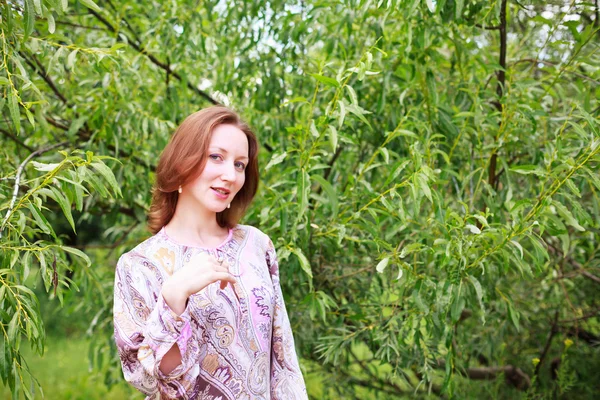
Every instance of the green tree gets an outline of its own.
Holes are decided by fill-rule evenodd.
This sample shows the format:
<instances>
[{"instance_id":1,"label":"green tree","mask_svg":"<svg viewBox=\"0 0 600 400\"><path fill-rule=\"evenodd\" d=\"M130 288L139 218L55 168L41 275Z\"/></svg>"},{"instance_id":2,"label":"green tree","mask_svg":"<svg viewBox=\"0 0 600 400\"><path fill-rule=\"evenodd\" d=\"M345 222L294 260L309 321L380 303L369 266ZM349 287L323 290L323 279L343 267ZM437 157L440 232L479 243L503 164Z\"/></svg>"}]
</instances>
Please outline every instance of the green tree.
<instances>
[{"instance_id":1,"label":"green tree","mask_svg":"<svg viewBox=\"0 0 600 400\"><path fill-rule=\"evenodd\" d=\"M261 140L262 184L258 198L244 221L259 227L275 240L282 268L282 282L311 395L317 398L394 398L445 394L449 397L593 397L600 379L599 353L600 215L598 165L600 149L599 3L595 1L421 0L320 2L173 1L169 2L20 0L2 2L0 83L1 137L0 194L1 240L0 293L2 336L0 375L13 392L32 396L20 343L24 339L42 353L47 339L37 296L81 303L90 314L88 333L93 336L92 360L109 385L122 380L112 340L111 305L113 269L118 255L149 235L145 227L155 163L175 126L192 111L219 102L237 109L257 131ZM31 291L38 279L44 282L45 293Z\"/></svg>"}]
</instances>

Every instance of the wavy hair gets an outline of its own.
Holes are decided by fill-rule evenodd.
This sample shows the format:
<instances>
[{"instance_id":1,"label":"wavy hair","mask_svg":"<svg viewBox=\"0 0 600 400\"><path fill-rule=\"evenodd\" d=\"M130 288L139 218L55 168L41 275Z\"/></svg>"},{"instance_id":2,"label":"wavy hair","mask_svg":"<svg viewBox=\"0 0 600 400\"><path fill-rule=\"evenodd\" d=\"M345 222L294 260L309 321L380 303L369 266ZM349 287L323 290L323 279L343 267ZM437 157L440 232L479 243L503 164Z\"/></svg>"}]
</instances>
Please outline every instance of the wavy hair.
<instances>
[{"instance_id":1,"label":"wavy hair","mask_svg":"<svg viewBox=\"0 0 600 400\"><path fill-rule=\"evenodd\" d=\"M190 182L199 176L206 164L208 149L212 133L217 126L223 124L233 125L245 133L247 137L249 148L248 153L249 161L245 169L245 183L236 195L228 208L221 212L217 213L217 222L222 227L233 228L244 214L256 193L259 181L258 162L258 143L255 135L249 127L240 117L237 113L223 106L212 106L196 112L187 117L178 127L170 141L162 152L156 171L156 181L153 189L152 200L148 217L148 225L151 232L155 234L173 218L179 196L178 188Z\"/></svg>"}]
</instances>

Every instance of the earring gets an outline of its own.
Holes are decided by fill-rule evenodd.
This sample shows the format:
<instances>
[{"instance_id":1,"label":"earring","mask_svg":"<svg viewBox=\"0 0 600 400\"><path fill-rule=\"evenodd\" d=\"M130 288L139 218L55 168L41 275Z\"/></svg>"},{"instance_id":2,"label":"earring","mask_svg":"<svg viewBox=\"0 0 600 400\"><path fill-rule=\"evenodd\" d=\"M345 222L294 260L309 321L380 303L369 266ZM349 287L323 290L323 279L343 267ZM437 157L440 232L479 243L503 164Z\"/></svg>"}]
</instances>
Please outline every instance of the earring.
<instances>
[{"instance_id":1,"label":"earring","mask_svg":"<svg viewBox=\"0 0 600 400\"><path fill-rule=\"evenodd\" d=\"M231 206L230 202L227 206L228 210Z\"/></svg>"},{"instance_id":2,"label":"earring","mask_svg":"<svg viewBox=\"0 0 600 400\"><path fill-rule=\"evenodd\" d=\"M178 189L178 193L180 193L181 195L182 191L182 186L180 185Z\"/></svg>"}]
</instances>

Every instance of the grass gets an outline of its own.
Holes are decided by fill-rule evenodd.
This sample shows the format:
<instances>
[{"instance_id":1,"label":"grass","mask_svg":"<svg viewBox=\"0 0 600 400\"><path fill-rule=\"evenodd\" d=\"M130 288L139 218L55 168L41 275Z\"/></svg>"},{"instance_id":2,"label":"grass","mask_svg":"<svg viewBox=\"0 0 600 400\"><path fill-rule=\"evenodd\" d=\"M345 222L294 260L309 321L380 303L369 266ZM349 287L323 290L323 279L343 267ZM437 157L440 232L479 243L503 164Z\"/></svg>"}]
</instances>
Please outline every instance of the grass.
<instances>
[{"instance_id":1,"label":"grass","mask_svg":"<svg viewBox=\"0 0 600 400\"><path fill-rule=\"evenodd\" d=\"M104 384L99 374L90 372L87 355L88 353L89 339L85 338L48 338L45 356L39 356L28 348L23 348L23 355L28 362L33 374L39 381L43 389L45 399L101 400L110 399L144 399L143 395L131 388L124 382L114 386L109 390ZM0 399L13 399L8 387L4 387L0 380ZM41 393L37 391L35 395L35 399L42 399Z\"/></svg>"}]
</instances>

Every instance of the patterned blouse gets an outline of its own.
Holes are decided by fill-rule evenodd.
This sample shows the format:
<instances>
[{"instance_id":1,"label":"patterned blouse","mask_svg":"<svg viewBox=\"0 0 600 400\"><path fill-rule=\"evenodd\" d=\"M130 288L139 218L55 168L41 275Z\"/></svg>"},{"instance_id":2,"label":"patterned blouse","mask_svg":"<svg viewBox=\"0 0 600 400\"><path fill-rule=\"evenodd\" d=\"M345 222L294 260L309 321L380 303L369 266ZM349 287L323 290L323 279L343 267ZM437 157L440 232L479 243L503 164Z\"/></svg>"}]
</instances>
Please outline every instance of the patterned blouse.
<instances>
[{"instance_id":1,"label":"patterned blouse","mask_svg":"<svg viewBox=\"0 0 600 400\"><path fill-rule=\"evenodd\" d=\"M210 249L178 244L168 237L164 229L121 256L117 264L114 291L114 317L115 339L119 352L125 379L146 395L146 399L198 399L217 400L238 399L307 399L306 389L295 350L293 337L279 282L279 270L274 247L268 236L252 226L238 225L229 231L228 238L218 247ZM231 274L238 276L237 283L220 290L218 281L190 296L184 312L180 316L171 310L160 293L164 281L198 252L206 252L229 262ZM163 374L159 368L162 357L177 342L183 362L168 374Z\"/></svg>"}]
</instances>

